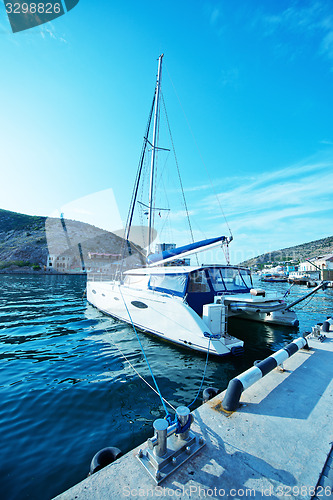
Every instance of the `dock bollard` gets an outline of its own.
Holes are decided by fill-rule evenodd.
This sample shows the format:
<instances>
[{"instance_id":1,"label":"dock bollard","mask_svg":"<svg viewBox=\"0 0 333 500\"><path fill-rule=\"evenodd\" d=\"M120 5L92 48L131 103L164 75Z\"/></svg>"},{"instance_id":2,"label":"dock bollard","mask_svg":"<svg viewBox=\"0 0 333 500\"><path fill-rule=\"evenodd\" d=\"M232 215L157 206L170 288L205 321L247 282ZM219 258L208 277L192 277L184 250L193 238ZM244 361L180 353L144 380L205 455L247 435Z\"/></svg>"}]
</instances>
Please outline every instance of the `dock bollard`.
<instances>
[{"instance_id":1,"label":"dock bollard","mask_svg":"<svg viewBox=\"0 0 333 500\"><path fill-rule=\"evenodd\" d=\"M187 424L189 419L192 419L189 408L185 406L179 406L181 407L177 407L176 411L177 419L182 428L183 427ZM188 439L190 427L188 427L188 428L185 432L181 433L178 434L179 438L183 440L184 440Z\"/></svg>"},{"instance_id":2,"label":"dock bollard","mask_svg":"<svg viewBox=\"0 0 333 500\"><path fill-rule=\"evenodd\" d=\"M326 320L326 322L325 320L322 326L322 331L326 333L328 333L330 330L330 325L329 321Z\"/></svg>"},{"instance_id":3,"label":"dock bollard","mask_svg":"<svg viewBox=\"0 0 333 500\"><path fill-rule=\"evenodd\" d=\"M195 455L205 444L205 439L190 429L193 420L193 416L188 407L180 406L176 410L176 417L175 422L169 425L167 419L158 419L153 422L154 432L154 436L147 440L148 449L140 449L137 454L138 459L146 470L154 480L157 485Z\"/></svg>"},{"instance_id":4,"label":"dock bollard","mask_svg":"<svg viewBox=\"0 0 333 500\"><path fill-rule=\"evenodd\" d=\"M285 347L265 359L246 371L234 378L229 382L225 396L222 402L222 407L227 411L235 411L239 403L242 392L260 379L275 368L281 364L300 349L307 346L307 339L300 337L294 340Z\"/></svg>"},{"instance_id":5,"label":"dock bollard","mask_svg":"<svg viewBox=\"0 0 333 500\"><path fill-rule=\"evenodd\" d=\"M149 449L154 451L155 456L163 457L167 452L167 438L177 433L179 426L177 422L169 426L167 420L163 419L156 419L153 423L155 433L153 437L147 440ZM177 434L180 439L184 440L188 439L191 424L193 420L189 408L181 406L176 409L176 413L177 419L181 427L183 427L187 424L189 419L191 419L189 427L182 433Z\"/></svg>"},{"instance_id":6,"label":"dock bollard","mask_svg":"<svg viewBox=\"0 0 333 500\"><path fill-rule=\"evenodd\" d=\"M156 437L156 444L154 448L154 452L156 456L161 457L165 456L167 452L167 436L168 422L164 419L156 419L153 424L154 429Z\"/></svg>"}]
</instances>

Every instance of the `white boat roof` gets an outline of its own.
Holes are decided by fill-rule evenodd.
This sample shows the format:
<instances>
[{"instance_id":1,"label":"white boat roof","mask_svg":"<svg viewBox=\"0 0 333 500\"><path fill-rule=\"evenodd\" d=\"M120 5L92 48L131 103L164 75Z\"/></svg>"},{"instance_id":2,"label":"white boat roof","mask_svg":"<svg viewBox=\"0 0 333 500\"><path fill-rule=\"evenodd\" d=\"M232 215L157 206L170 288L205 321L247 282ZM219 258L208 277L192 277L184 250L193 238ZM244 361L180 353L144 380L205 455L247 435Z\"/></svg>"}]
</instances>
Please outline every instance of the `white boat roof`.
<instances>
[{"instance_id":1,"label":"white boat roof","mask_svg":"<svg viewBox=\"0 0 333 500\"><path fill-rule=\"evenodd\" d=\"M155 267L138 268L125 271L125 275L139 275L162 274L187 274L193 271L197 270L202 269L202 266L173 266L161 267L153 266Z\"/></svg>"},{"instance_id":2,"label":"white boat roof","mask_svg":"<svg viewBox=\"0 0 333 500\"><path fill-rule=\"evenodd\" d=\"M243 267L235 265L230 265L224 264L226 265L214 265L192 266L165 266L167 267L157 266L139 268L128 270L123 273L126 275L141 275L162 274L187 274L194 271L204 269L210 267L233 268L245 269Z\"/></svg>"}]
</instances>

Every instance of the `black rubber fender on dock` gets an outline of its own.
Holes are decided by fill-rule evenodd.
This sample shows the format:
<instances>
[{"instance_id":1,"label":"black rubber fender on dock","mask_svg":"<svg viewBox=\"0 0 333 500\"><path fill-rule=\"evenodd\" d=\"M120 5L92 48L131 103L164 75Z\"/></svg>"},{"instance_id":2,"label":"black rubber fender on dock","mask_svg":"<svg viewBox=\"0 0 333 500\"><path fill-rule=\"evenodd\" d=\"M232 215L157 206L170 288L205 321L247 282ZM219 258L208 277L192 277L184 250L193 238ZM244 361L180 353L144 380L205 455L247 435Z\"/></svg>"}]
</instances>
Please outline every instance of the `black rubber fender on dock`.
<instances>
[{"instance_id":1,"label":"black rubber fender on dock","mask_svg":"<svg viewBox=\"0 0 333 500\"><path fill-rule=\"evenodd\" d=\"M222 391L214 387L209 387L203 390L203 403L205 403L209 400L213 398Z\"/></svg>"},{"instance_id":2,"label":"black rubber fender on dock","mask_svg":"<svg viewBox=\"0 0 333 500\"><path fill-rule=\"evenodd\" d=\"M96 453L91 462L90 469L90 474L93 474L110 464L122 456L121 450L115 447L106 447Z\"/></svg>"}]
</instances>

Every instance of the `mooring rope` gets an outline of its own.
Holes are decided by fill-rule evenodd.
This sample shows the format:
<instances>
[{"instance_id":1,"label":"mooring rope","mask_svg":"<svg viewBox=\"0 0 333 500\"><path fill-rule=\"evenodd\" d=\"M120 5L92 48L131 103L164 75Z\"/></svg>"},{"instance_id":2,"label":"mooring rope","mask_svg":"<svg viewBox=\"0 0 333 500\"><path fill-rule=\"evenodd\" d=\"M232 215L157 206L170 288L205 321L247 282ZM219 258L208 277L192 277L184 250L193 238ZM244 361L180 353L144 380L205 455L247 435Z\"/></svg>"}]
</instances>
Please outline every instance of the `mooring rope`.
<instances>
[{"instance_id":1,"label":"mooring rope","mask_svg":"<svg viewBox=\"0 0 333 500\"><path fill-rule=\"evenodd\" d=\"M202 389L203 384L205 379L209 356L210 347L211 339L215 337L213 336L215 335L211 334L209 336L209 341L207 351L207 353L205 365L203 375L200 386L198 390L197 394L193 401L188 405L188 408L192 408L191 407L195 402L197 400Z\"/></svg>"},{"instance_id":2,"label":"mooring rope","mask_svg":"<svg viewBox=\"0 0 333 500\"><path fill-rule=\"evenodd\" d=\"M140 339L137 331L133 322L132 318L121 290L121 287L119 287L119 291L126 309L128 315L133 329L135 333L140 346L141 350L146 362L153 380L157 393L159 396L164 409L166 414L166 419L170 415L165 404L165 403L158 385L152 370L145 352Z\"/></svg>"},{"instance_id":3,"label":"mooring rope","mask_svg":"<svg viewBox=\"0 0 333 500\"><path fill-rule=\"evenodd\" d=\"M311 295L313 296L310 296L309 300L300 306L299 307L298 309L300 310L304 308L305 306L309 306L308 305L314 297L316 295Z\"/></svg>"},{"instance_id":4,"label":"mooring rope","mask_svg":"<svg viewBox=\"0 0 333 500\"><path fill-rule=\"evenodd\" d=\"M166 414L166 419L170 425L174 423L170 414L166 406L167 405L176 411L173 405L166 400L162 395L155 377L142 344L135 326L120 287L119 286L119 291L131 323L131 325L136 335L142 353L144 357L149 370L151 375L156 389L147 382L136 369L117 345L113 342L115 346L133 369L142 380L158 395L160 399ZM205 336L210 338L209 339L206 358L204 370L200 385L196 395L194 399L188 406L190 409L197 400L200 394L206 375L210 350L211 340L215 338L220 338L220 335L206 333Z\"/></svg>"},{"instance_id":5,"label":"mooring rope","mask_svg":"<svg viewBox=\"0 0 333 500\"><path fill-rule=\"evenodd\" d=\"M146 385L154 392L158 395L160 395L159 394L155 388L142 376L128 358L124 353L114 341L115 340L111 339L112 344L114 345L127 362L129 365L133 370ZM163 397L164 402L171 408L176 412L176 408L168 401ZM108 333L108 329L104 329L105 332Z\"/></svg>"}]
</instances>

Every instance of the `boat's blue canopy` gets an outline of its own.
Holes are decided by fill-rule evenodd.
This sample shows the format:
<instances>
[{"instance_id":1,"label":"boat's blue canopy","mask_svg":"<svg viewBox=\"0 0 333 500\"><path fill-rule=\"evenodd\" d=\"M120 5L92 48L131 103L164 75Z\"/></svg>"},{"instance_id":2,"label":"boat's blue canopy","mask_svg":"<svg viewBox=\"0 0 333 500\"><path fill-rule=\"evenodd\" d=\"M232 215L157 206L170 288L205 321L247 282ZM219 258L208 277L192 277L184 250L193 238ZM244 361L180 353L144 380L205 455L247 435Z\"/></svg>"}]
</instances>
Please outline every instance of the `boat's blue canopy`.
<instances>
[{"instance_id":1,"label":"boat's blue canopy","mask_svg":"<svg viewBox=\"0 0 333 500\"><path fill-rule=\"evenodd\" d=\"M180 258L195 252L204 250L208 247L217 244L221 242L222 244L228 241L228 238L225 236L221 236L215 238L207 239L180 247L169 250L164 251L160 253L152 254L147 257L147 265L153 265L155 264L173 260L176 258Z\"/></svg>"}]
</instances>

